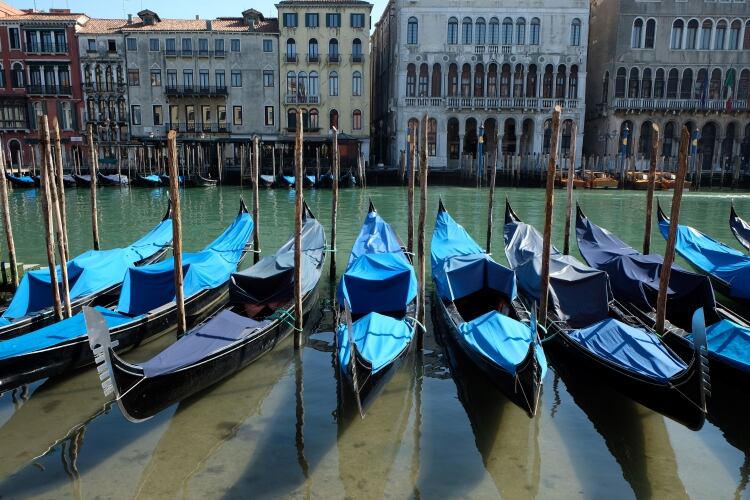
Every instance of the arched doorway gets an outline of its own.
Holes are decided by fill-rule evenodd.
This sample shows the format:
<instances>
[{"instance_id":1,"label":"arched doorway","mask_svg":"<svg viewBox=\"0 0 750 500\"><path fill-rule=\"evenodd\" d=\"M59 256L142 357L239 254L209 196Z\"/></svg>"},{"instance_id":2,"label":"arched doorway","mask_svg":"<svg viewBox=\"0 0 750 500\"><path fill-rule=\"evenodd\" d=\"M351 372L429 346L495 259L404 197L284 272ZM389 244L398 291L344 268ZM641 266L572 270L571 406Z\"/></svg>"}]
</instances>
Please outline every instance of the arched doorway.
<instances>
[{"instance_id":1,"label":"arched doorway","mask_svg":"<svg viewBox=\"0 0 750 500\"><path fill-rule=\"evenodd\" d=\"M534 136L534 120L526 118L523 122L521 135L520 142L520 154L524 155L532 153L534 146L533 142Z\"/></svg>"},{"instance_id":2,"label":"arched doorway","mask_svg":"<svg viewBox=\"0 0 750 500\"><path fill-rule=\"evenodd\" d=\"M713 158L715 151L717 131L716 123L710 122L702 127L698 148L698 153L702 155L702 169L707 170L711 170L713 165Z\"/></svg>"},{"instance_id":3,"label":"arched doorway","mask_svg":"<svg viewBox=\"0 0 750 500\"><path fill-rule=\"evenodd\" d=\"M495 149L496 145L497 135L497 122L495 118L487 118L484 123L484 134L485 152L494 154Z\"/></svg>"},{"instance_id":4,"label":"arched doorway","mask_svg":"<svg viewBox=\"0 0 750 500\"><path fill-rule=\"evenodd\" d=\"M459 123L458 119L454 117L448 119L447 128L447 140L448 162L459 160L460 150Z\"/></svg>"},{"instance_id":5,"label":"arched doorway","mask_svg":"<svg viewBox=\"0 0 750 500\"><path fill-rule=\"evenodd\" d=\"M622 123L620 128L619 143L619 148L618 153L627 157L631 156L632 151L632 147L633 125L631 121L627 120Z\"/></svg>"},{"instance_id":6,"label":"arched doorway","mask_svg":"<svg viewBox=\"0 0 750 500\"><path fill-rule=\"evenodd\" d=\"M644 121L641 125L640 133L638 143L638 154L645 158L651 158L653 130L652 122L648 121Z\"/></svg>"},{"instance_id":7,"label":"arched doorway","mask_svg":"<svg viewBox=\"0 0 750 500\"><path fill-rule=\"evenodd\" d=\"M16 168L20 169L22 165L23 161L22 154L22 149L20 141L16 139L13 139L8 142L9 154L9 161L11 168L15 165Z\"/></svg>"},{"instance_id":8,"label":"arched doorway","mask_svg":"<svg viewBox=\"0 0 750 500\"><path fill-rule=\"evenodd\" d=\"M731 168L733 157L733 149L735 141L736 131L736 122L732 122L728 125L724 135L725 137L722 143L721 152L721 160L720 162L723 168Z\"/></svg>"},{"instance_id":9,"label":"arched doorway","mask_svg":"<svg viewBox=\"0 0 750 500\"><path fill-rule=\"evenodd\" d=\"M561 156L564 158L568 157L570 153L571 144L574 139L572 136L572 131L573 121L569 119L563 121L562 125L561 142Z\"/></svg>"},{"instance_id":10,"label":"arched doorway","mask_svg":"<svg viewBox=\"0 0 750 500\"><path fill-rule=\"evenodd\" d=\"M504 121L503 133L502 154L505 155L515 155L517 151L516 123L514 119L509 118Z\"/></svg>"},{"instance_id":11,"label":"arched doorway","mask_svg":"<svg viewBox=\"0 0 750 500\"><path fill-rule=\"evenodd\" d=\"M477 148L478 134L477 127L477 123L476 119L472 118L468 118L465 123L465 135L463 149L464 154L470 154L474 158L476 158Z\"/></svg>"}]
</instances>

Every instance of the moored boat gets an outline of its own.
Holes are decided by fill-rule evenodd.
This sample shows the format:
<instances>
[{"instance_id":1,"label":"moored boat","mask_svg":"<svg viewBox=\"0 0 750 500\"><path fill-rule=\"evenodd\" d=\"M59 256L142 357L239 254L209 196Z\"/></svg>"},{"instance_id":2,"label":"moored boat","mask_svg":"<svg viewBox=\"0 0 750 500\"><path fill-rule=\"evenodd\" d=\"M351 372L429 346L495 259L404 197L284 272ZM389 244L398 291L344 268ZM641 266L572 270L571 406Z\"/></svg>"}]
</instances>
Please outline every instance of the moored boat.
<instances>
[{"instance_id":1,"label":"moored boat","mask_svg":"<svg viewBox=\"0 0 750 500\"><path fill-rule=\"evenodd\" d=\"M105 175L98 171L98 180L102 186L116 186L127 185L129 184L129 180L127 176L120 174L113 174Z\"/></svg>"},{"instance_id":2,"label":"moored boat","mask_svg":"<svg viewBox=\"0 0 750 500\"><path fill-rule=\"evenodd\" d=\"M432 269L436 292L435 302L437 321L469 359L478 367L493 384L532 416L536 413L543 379L547 369L547 362L537 334L536 320L516 295L515 273L495 262L448 213L441 200L431 246Z\"/></svg>"},{"instance_id":3,"label":"moored boat","mask_svg":"<svg viewBox=\"0 0 750 500\"><path fill-rule=\"evenodd\" d=\"M31 188L38 187L33 177L26 175L14 175L6 172L6 179L10 182L12 186L22 188Z\"/></svg>"},{"instance_id":4,"label":"moored boat","mask_svg":"<svg viewBox=\"0 0 750 500\"><path fill-rule=\"evenodd\" d=\"M269 188L274 186L276 181L274 177L270 175L260 175L259 178L259 182L261 186L267 187Z\"/></svg>"},{"instance_id":5,"label":"moored boat","mask_svg":"<svg viewBox=\"0 0 750 500\"><path fill-rule=\"evenodd\" d=\"M584 179L586 182L586 187L589 189L618 189L618 181L605 172L597 171L584 171Z\"/></svg>"},{"instance_id":6,"label":"moored boat","mask_svg":"<svg viewBox=\"0 0 750 500\"><path fill-rule=\"evenodd\" d=\"M73 174L73 177L75 181L77 186L86 187L90 187L91 185L91 176L89 175L85 175Z\"/></svg>"},{"instance_id":7,"label":"moored boat","mask_svg":"<svg viewBox=\"0 0 750 500\"><path fill-rule=\"evenodd\" d=\"M750 251L750 225L736 213L733 201L731 204L729 222L730 228L735 237L738 241L746 250Z\"/></svg>"},{"instance_id":8,"label":"moored boat","mask_svg":"<svg viewBox=\"0 0 750 500\"><path fill-rule=\"evenodd\" d=\"M649 177L647 172L633 171L632 170L626 172L625 182L626 186L632 189L639 190L647 190L649 183ZM661 185L657 182L655 185L655 189L661 189Z\"/></svg>"},{"instance_id":9,"label":"moored boat","mask_svg":"<svg viewBox=\"0 0 750 500\"><path fill-rule=\"evenodd\" d=\"M280 184L284 187L292 188L295 186L296 180L295 176L290 176L282 175L279 179Z\"/></svg>"},{"instance_id":10,"label":"moored boat","mask_svg":"<svg viewBox=\"0 0 750 500\"><path fill-rule=\"evenodd\" d=\"M196 173L197 174L192 174L187 177L187 185L194 187L212 187L217 185L218 181L214 179L204 177Z\"/></svg>"},{"instance_id":11,"label":"moored boat","mask_svg":"<svg viewBox=\"0 0 750 500\"><path fill-rule=\"evenodd\" d=\"M144 187L158 187L163 185L162 179L159 175L153 174L137 174L134 179L133 182L134 185ZM167 178L167 184L169 181L168 176Z\"/></svg>"}]
</instances>

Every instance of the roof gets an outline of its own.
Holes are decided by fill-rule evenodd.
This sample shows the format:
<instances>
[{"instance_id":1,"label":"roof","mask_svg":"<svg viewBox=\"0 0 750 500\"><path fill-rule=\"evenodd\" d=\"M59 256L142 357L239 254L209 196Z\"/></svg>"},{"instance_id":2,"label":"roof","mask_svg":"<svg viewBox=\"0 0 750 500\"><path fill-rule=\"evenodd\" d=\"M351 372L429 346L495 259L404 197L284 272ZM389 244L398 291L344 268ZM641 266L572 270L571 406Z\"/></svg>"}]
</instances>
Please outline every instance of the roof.
<instances>
[{"instance_id":1,"label":"roof","mask_svg":"<svg viewBox=\"0 0 750 500\"><path fill-rule=\"evenodd\" d=\"M243 18L239 17L222 17L213 20L197 19L163 19L159 22L150 25L146 24L140 20L136 20L131 24L125 24L122 28L123 31L225 31L233 32L249 31L249 27L245 23ZM258 22L252 32L278 33L278 18L266 18ZM211 24L211 28L209 30L209 20Z\"/></svg>"},{"instance_id":2,"label":"roof","mask_svg":"<svg viewBox=\"0 0 750 500\"><path fill-rule=\"evenodd\" d=\"M38 12L30 9L22 11L18 14L9 15L4 17L0 17L0 22L5 22L10 21L17 22L32 21L78 23L83 24L90 18L82 13L72 13L66 9L61 9L58 11L53 10L49 12Z\"/></svg>"},{"instance_id":3,"label":"roof","mask_svg":"<svg viewBox=\"0 0 750 500\"><path fill-rule=\"evenodd\" d=\"M116 33L123 27L127 25L127 20L121 19L89 19L79 31L82 34L103 34Z\"/></svg>"},{"instance_id":4,"label":"roof","mask_svg":"<svg viewBox=\"0 0 750 500\"><path fill-rule=\"evenodd\" d=\"M14 15L19 15L24 12L6 3L0 1L0 17L4 17Z\"/></svg>"},{"instance_id":5,"label":"roof","mask_svg":"<svg viewBox=\"0 0 750 500\"><path fill-rule=\"evenodd\" d=\"M276 4L277 7L282 6L286 7L305 6L327 6L331 5L342 6L346 6L367 7L372 8L373 4L363 0L283 0Z\"/></svg>"}]
</instances>

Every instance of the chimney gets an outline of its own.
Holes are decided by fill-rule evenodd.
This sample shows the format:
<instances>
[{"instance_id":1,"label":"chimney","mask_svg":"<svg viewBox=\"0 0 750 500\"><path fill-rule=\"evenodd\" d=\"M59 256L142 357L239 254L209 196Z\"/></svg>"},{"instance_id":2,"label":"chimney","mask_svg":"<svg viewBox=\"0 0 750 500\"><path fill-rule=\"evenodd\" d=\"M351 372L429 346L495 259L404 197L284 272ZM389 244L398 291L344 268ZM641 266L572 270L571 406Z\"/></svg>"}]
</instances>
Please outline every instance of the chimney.
<instances>
[{"instance_id":1,"label":"chimney","mask_svg":"<svg viewBox=\"0 0 750 500\"><path fill-rule=\"evenodd\" d=\"M199 15L195 15L195 20L200 20L200 19Z\"/></svg>"},{"instance_id":2,"label":"chimney","mask_svg":"<svg viewBox=\"0 0 750 500\"><path fill-rule=\"evenodd\" d=\"M133 19L132 14L128 14L127 19L127 24L130 25L133 23Z\"/></svg>"},{"instance_id":3,"label":"chimney","mask_svg":"<svg viewBox=\"0 0 750 500\"><path fill-rule=\"evenodd\" d=\"M212 31L213 24L211 19L206 21L207 25L207 29L208 31Z\"/></svg>"}]
</instances>

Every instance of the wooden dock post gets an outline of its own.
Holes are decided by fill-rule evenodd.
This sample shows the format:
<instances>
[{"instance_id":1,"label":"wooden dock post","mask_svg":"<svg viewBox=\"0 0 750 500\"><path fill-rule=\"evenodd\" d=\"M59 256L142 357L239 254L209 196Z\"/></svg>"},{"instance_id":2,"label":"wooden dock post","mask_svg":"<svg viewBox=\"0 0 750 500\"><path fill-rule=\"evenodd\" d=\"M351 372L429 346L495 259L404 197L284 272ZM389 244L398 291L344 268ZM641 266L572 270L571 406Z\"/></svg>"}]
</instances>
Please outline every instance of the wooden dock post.
<instances>
[{"instance_id":1,"label":"wooden dock post","mask_svg":"<svg viewBox=\"0 0 750 500\"><path fill-rule=\"evenodd\" d=\"M331 253L329 278L332 282L336 282L336 276L337 272L336 268L337 234L337 221L339 181L340 158L338 148L338 132L336 127L331 127L332 135L332 165L333 163L332 174L333 179L332 188L332 210L331 233Z\"/></svg>"},{"instance_id":2,"label":"wooden dock post","mask_svg":"<svg viewBox=\"0 0 750 500\"><path fill-rule=\"evenodd\" d=\"M687 168L687 162L688 148L690 141L690 134L687 127L683 127L681 135L680 147L678 161L678 169L674 189L670 217L670 223L665 253L660 275L658 296L657 297L656 320L654 329L661 336L664 332L664 326L666 313L668 284L675 255L675 248L680 208Z\"/></svg>"},{"instance_id":3,"label":"wooden dock post","mask_svg":"<svg viewBox=\"0 0 750 500\"><path fill-rule=\"evenodd\" d=\"M216 145L217 163L217 170L218 180L220 184L222 181L222 169L223 165L222 156L222 151L221 144L217 141Z\"/></svg>"},{"instance_id":4,"label":"wooden dock post","mask_svg":"<svg viewBox=\"0 0 750 500\"><path fill-rule=\"evenodd\" d=\"M53 120L53 127L55 147L57 170L56 182L57 182L59 206L62 226L61 228L63 239L62 245L64 249L66 258L65 259L66 263L69 256L68 234L67 227L67 213L64 184L64 170L60 131L57 116Z\"/></svg>"},{"instance_id":5,"label":"wooden dock post","mask_svg":"<svg viewBox=\"0 0 750 500\"><path fill-rule=\"evenodd\" d=\"M177 335L183 335L187 330L183 284L182 250L181 209L179 187L177 145L177 134L175 130L170 130L167 136L169 179L169 190L172 203L173 238L174 278L176 309L177 307Z\"/></svg>"},{"instance_id":6,"label":"wooden dock post","mask_svg":"<svg viewBox=\"0 0 750 500\"><path fill-rule=\"evenodd\" d=\"M414 249L413 232L414 234L414 198L415 176L417 164L416 139L417 130L413 127L409 139L409 145L410 149L409 156L411 163L410 168L407 169L407 202L408 208L407 219L407 254L413 255Z\"/></svg>"},{"instance_id":7,"label":"wooden dock post","mask_svg":"<svg viewBox=\"0 0 750 500\"><path fill-rule=\"evenodd\" d=\"M550 145L550 150L546 180L546 191L545 218L543 236L543 245L541 271L539 325L546 328L547 318L547 311L550 267L549 263L551 242L551 231L553 214L554 192L554 179L556 166L559 135L561 107L556 105L552 114L552 125Z\"/></svg>"},{"instance_id":8,"label":"wooden dock post","mask_svg":"<svg viewBox=\"0 0 750 500\"><path fill-rule=\"evenodd\" d=\"M98 222L97 193L97 152L94 146L94 127L92 123L89 123L88 128L88 144L91 158L90 177L92 222L93 244L93 250L99 250L100 248Z\"/></svg>"},{"instance_id":9,"label":"wooden dock post","mask_svg":"<svg viewBox=\"0 0 750 500\"><path fill-rule=\"evenodd\" d=\"M320 147L316 147L316 187L319 187L320 179L321 166L320 153Z\"/></svg>"},{"instance_id":10,"label":"wooden dock post","mask_svg":"<svg viewBox=\"0 0 750 500\"><path fill-rule=\"evenodd\" d=\"M648 175L648 184L646 202L646 216L644 228L643 254L647 256L650 252L650 248L652 227L652 222L653 200L655 188L655 174L658 160L659 138L660 131L658 125L652 122L653 135L651 145L651 152L650 165Z\"/></svg>"},{"instance_id":11,"label":"wooden dock post","mask_svg":"<svg viewBox=\"0 0 750 500\"><path fill-rule=\"evenodd\" d=\"M496 174L498 162L499 150L499 144L497 134L495 136L495 149L493 159L493 166L490 173L489 192L487 228L486 247L486 253L491 255L491 241L493 229L493 222L494 202L495 190Z\"/></svg>"},{"instance_id":12,"label":"wooden dock post","mask_svg":"<svg viewBox=\"0 0 750 500\"><path fill-rule=\"evenodd\" d=\"M43 216L45 227L46 250L50 277L50 284L55 317L57 321L63 320L63 315L61 303L60 290L58 284L55 257L55 241L53 235L54 226L53 215L53 208L48 168L47 167L47 155L43 154L43 164L41 174L41 179ZM38 115L37 120L40 125L40 132L39 136L41 147L45 151L49 148L50 140L48 120L46 115Z\"/></svg>"},{"instance_id":13,"label":"wooden dock post","mask_svg":"<svg viewBox=\"0 0 750 500\"><path fill-rule=\"evenodd\" d=\"M295 206L294 261L294 288L295 310L295 320L294 343L295 349L299 349L302 345L303 313L302 297L301 268L302 264L301 255L301 244L303 197L303 121L302 110L298 108L297 113L295 147Z\"/></svg>"},{"instance_id":14,"label":"wooden dock post","mask_svg":"<svg viewBox=\"0 0 750 500\"><path fill-rule=\"evenodd\" d=\"M8 193L6 175L6 162L4 145L0 144L0 202L2 205L2 212L4 229L7 243L12 284L14 289L18 287L19 279L17 265L17 260L11 220L9 205Z\"/></svg>"},{"instance_id":15,"label":"wooden dock post","mask_svg":"<svg viewBox=\"0 0 750 500\"><path fill-rule=\"evenodd\" d=\"M575 174L576 152L577 122L571 121L571 142L568 157L568 175L566 188L566 214L564 230L564 254L569 256L570 250L570 238L571 220L573 208L573 187Z\"/></svg>"},{"instance_id":16,"label":"wooden dock post","mask_svg":"<svg viewBox=\"0 0 750 500\"><path fill-rule=\"evenodd\" d=\"M255 226L253 237L253 263L258 263L260 256L260 246L259 233L260 229L259 210L259 177L260 155L259 137L256 135L253 139L252 164L251 169L253 197L253 219Z\"/></svg>"},{"instance_id":17,"label":"wooden dock post","mask_svg":"<svg viewBox=\"0 0 750 500\"><path fill-rule=\"evenodd\" d=\"M399 162L399 185L403 185L404 181L405 165L405 152L403 149L400 151Z\"/></svg>"},{"instance_id":18,"label":"wooden dock post","mask_svg":"<svg viewBox=\"0 0 750 500\"><path fill-rule=\"evenodd\" d=\"M427 142L427 137L428 115L425 113L422 120L422 127L420 169L420 207L418 223L417 243L418 247L418 283L419 289L418 298L417 319L421 325L425 325L426 293L426 287L425 278L426 274L425 249L425 228L427 196L428 159ZM424 329L418 325L417 344L417 348L421 350L423 346Z\"/></svg>"}]
</instances>

